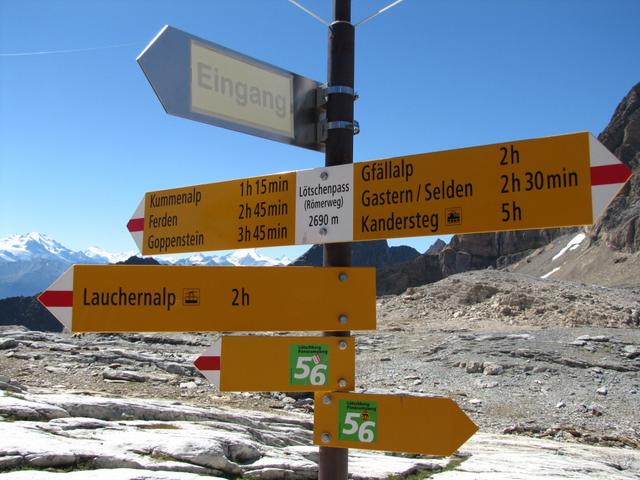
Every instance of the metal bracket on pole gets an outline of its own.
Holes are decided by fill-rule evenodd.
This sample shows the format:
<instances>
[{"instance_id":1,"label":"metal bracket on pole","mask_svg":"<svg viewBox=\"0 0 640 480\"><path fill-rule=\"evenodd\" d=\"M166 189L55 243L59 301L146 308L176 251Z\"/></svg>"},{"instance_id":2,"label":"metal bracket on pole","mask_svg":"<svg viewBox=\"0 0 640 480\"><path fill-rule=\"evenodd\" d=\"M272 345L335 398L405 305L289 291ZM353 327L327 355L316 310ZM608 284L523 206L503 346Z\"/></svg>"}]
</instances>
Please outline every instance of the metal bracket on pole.
<instances>
[{"instance_id":1,"label":"metal bracket on pole","mask_svg":"<svg viewBox=\"0 0 640 480\"><path fill-rule=\"evenodd\" d=\"M327 130L336 129L349 129L353 130L354 135L359 134L360 130L359 126L359 122L354 120L353 122L345 121L333 121L327 123Z\"/></svg>"},{"instance_id":2,"label":"metal bracket on pole","mask_svg":"<svg viewBox=\"0 0 640 480\"><path fill-rule=\"evenodd\" d=\"M352 88L348 86L344 86L338 85L329 86L326 84L322 84L316 91L316 106L319 108L325 108L328 101L328 96L332 94L345 94L349 95L353 97L354 101L358 99L359 97L358 93Z\"/></svg>"},{"instance_id":3,"label":"metal bracket on pole","mask_svg":"<svg viewBox=\"0 0 640 480\"><path fill-rule=\"evenodd\" d=\"M353 134L356 135L360 133L359 122L354 120L354 122L342 121L336 121L328 122L324 119L317 123L317 140L320 144L326 142L328 135L328 131L334 129L348 129L353 130Z\"/></svg>"}]
</instances>

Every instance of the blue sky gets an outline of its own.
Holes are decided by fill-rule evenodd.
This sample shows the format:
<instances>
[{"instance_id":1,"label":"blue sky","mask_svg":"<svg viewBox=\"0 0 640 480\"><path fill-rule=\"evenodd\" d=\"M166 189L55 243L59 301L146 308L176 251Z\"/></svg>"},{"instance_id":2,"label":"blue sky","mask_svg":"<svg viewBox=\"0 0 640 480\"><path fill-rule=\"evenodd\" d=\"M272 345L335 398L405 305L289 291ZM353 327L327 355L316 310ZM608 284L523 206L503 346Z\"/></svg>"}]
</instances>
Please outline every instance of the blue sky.
<instances>
[{"instance_id":1,"label":"blue sky","mask_svg":"<svg viewBox=\"0 0 640 480\"><path fill-rule=\"evenodd\" d=\"M323 166L323 154L167 115L134 59L166 23L232 49L319 81L326 81L327 28L285 0L188 1L149 0L71 1L0 0L0 237L32 231L44 233L75 250L97 245L113 252L136 249L124 225L146 191ZM607 124L618 102L640 78L640 0L407 0L356 30L356 117L363 131L355 138L354 157L360 161L588 130L597 135ZM391 1L353 0L353 21L360 20ZM331 17L331 0L298 0L327 20ZM390 240L391 245L409 244L423 252L436 238ZM297 256L308 247L260 249L265 254ZM33 52L72 50L66 53L33 54Z\"/></svg>"}]
</instances>

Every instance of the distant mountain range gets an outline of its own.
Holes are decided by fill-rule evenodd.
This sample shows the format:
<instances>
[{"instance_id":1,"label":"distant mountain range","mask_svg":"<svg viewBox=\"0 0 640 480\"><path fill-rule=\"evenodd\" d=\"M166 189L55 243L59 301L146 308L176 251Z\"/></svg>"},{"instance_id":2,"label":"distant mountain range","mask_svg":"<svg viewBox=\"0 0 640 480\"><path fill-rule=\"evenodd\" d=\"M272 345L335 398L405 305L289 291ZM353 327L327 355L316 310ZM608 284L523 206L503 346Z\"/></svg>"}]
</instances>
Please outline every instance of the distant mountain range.
<instances>
[{"instance_id":1,"label":"distant mountain range","mask_svg":"<svg viewBox=\"0 0 640 480\"><path fill-rule=\"evenodd\" d=\"M159 260L160 263L169 263L177 265L196 265L241 266L284 266L290 264L292 261L285 256L278 258L274 258L260 254L254 249L240 249L225 255L214 256L209 256L198 253L185 258L172 261Z\"/></svg>"},{"instance_id":2,"label":"distant mountain range","mask_svg":"<svg viewBox=\"0 0 640 480\"><path fill-rule=\"evenodd\" d=\"M19 296L29 296L41 292L73 264L104 264L122 262L135 255L136 252L112 253L96 247L90 247L83 251L74 251L43 234L33 232L26 235L13 235L0 240L0 298ZM179 259L158 259L161 264L186 265L251 266L266 266L288 265L291 261L285 257L276 259L260 254L254 249L242 249L223 255L209 255L198 254Z\"/></svg>"},{"instance_id":3,"label":"distant mountain range","mask_svg":"<svg viewBox=\"0 0 640 480\"><path fill-rule=\"evenodd\" d=\"M0 262L12 263L29 262L37 260L44 260L49 261L54 260L72 263L113 263L124 260L135 253L112 254L97 247L91 247L84 251L74 251L64 246L47 236L36 232L32 232L26 235L12 235L0 240Z\"/></svg>"}]
</instances>

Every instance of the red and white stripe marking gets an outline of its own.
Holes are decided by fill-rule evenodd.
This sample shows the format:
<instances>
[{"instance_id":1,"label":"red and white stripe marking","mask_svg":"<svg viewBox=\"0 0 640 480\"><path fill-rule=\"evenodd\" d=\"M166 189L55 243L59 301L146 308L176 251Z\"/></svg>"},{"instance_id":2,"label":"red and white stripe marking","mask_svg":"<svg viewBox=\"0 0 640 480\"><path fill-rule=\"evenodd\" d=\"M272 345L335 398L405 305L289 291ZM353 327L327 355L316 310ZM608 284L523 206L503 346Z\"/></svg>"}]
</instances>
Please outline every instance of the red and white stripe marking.
<instances>
[{"instance_id":1,"label":"red and white stripe marking","mask_svg":"<svg viewBox=\"0 0 640 480\"><path fill-rule=\"evenodd\" d=\"M48 287L38 298L39 302L53 314L59 322L63 324L65 330L71 331L72 319L73 295L73 271L74 267L72 266Z\"/></svg>"},{"instance_id":2,"label":"red and white stripe marking","mask_svg":"<svg viewBox=\"0 0 640 480\"><path fill-rule=\"evenodd\" d=\"M131 234L138 247L139 251L142 252L143 246L143 242L144 224L145 220L144 216L145 204L145 199L144 196L136 209L132 217L127 224L127 228Z\"/></svg>"},{"instance_id":3,"label":"red and white stripe marking","mask_svg":"<svg viewBox=\"0 0 640 480\"><path fill-rule=\"evenodd\" d=\"M596 139L593 135L589 134L590 169L591 177L592 207L592 215L593 223L601 215L608 205L632 174L631 170L627 166L621 162L603 145Z\"/></svg>"},{"instance_id":4,"label":"red and white stripe marking","mask_svg":"<svg viewBox=\"0 0 640 480\"><path fill-rule=\"evenodd\" d=\"M221 347L222 339L218 339L213 345L206 350L204 354L199 357L194 361L194 365L203 375L206 378L218 389L220 388L221 353Z\"/></svg>"}]
</instances>

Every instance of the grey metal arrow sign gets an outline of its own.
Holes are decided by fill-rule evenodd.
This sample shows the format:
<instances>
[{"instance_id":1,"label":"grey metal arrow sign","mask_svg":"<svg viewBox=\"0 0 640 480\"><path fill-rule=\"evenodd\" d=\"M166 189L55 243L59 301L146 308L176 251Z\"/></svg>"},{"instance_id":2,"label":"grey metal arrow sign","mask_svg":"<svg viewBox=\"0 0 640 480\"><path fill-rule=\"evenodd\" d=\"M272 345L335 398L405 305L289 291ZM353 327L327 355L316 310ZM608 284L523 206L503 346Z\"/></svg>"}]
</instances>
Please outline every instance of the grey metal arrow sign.
<instances>
[{"instance_id":1,"label":"grey metal arrow sign","mask_svg":"<svg viewBox=\"0 0 640 480\"><path fill-rule=\"evenodd\" d=\"M324 145L317 140L317 125L323 113L317 108L316 93L320 83L255 59L166 25L136 59L167 113L189 119L318 151L324 151Z\"/></svg>"}]
</instances>

